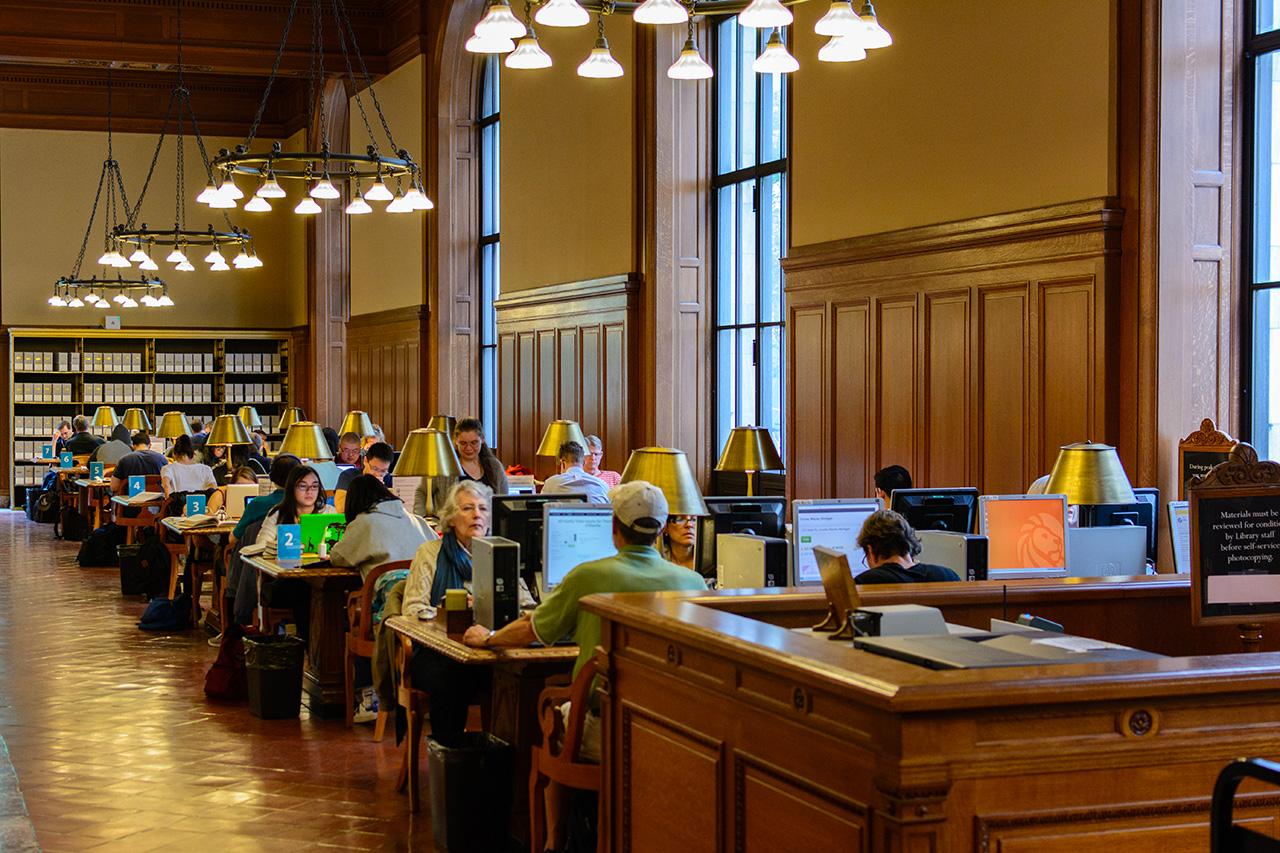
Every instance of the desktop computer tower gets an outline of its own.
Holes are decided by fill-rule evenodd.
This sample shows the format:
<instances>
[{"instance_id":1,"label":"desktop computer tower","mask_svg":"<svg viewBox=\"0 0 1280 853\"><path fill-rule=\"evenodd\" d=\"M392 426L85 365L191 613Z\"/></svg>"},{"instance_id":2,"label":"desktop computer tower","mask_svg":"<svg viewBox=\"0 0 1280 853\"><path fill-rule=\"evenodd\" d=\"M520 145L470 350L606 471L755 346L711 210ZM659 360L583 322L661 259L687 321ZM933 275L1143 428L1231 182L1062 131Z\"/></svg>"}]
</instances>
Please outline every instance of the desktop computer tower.
<instances>
[{"instance_id":1,"label":"desktop computer tower","mask_svg":"<svg viewBox=\"0 0 1280 853\"><path fill-rule=\"evenodd\" d=\"M520 548L517 542L501 537L477 537L472 540L474 622L490 630L496 630L515 620L519 615Z\"/></svg>"},{"instance_id":2,"label":"desktop computer tower","mask_svg":"<svg viewBox=\"0 0 1280 853\"><path fill-rule=\"evenodd\" d=\"M719 534L716 538L716 569L717 587L722 589L784 587L788 585L788 570L789 548L786 540L749 534Z\"/></svg>"},{"instance_id":3,"label":"desktop computer tower","mask_svg":"<svg viewBox=\"0 0 1280 853\"><path fill-rule=\"evenodd\" d=\"M986 580L988 576L988 537L984 535L932 530L915 531L924 549L916 558L916 562L942 566L952 569L963 581Z\"/></svg>"}]
</instances>

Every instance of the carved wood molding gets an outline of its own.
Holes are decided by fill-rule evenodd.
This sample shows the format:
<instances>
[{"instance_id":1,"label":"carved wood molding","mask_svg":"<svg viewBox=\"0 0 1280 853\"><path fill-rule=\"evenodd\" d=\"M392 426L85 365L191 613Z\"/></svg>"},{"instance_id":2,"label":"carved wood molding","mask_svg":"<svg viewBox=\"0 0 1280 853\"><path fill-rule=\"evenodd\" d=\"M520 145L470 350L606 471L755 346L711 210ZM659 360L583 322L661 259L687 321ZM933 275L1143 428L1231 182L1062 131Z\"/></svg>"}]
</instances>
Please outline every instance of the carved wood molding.
<instances>
[{"instance_id":1,"label":"carved wood molding","mask_svg":"<svg viewBox=\"0 0 1280 853\"><path fill-rule=\"evenodd\" d=\"M733 754L735 847L736 853L745 853L747 846L747 830L746 785L748 768L776 781L807 794L830 805L835 809L844 811L866 821L870 816L870 810L867 804L851 799L744 751L735 749Z\"/></svg>"},{"instance_id":2,"label":"carved wood molding","mask_svg":"<svg viewBox=\"0 0 1280 853\"><path fill-rule=\"evenodd\" d=\"M1259 461L1256 451L1249 443L1238 442L1233 445L1229 461L1214 467L1203 478L1199 477L1191 478L1188 488L1207 489L1224 489L1245 488L1255 486L1280 486L1280 463L1269 461Z\"/></svg>"},{"instance_id":3,"label":"carved wood molding","mask_svg":"<svg viewBox=\"0 0 1280 853\"><path fill-rule=\"evenodd\" d=\"M357 338L364 339L399 330L411 328L415 331L427 323L429 312L425 306L405 306L405 307L353 315L347 321L347 332L349 341Z\"/></svg>"},{"instance_id":4,"label":"carved wood molding","mask_svg":"<svg viewBox=\"0 0 1280 853\"><path fill-rule=\"evenodd\" d=\"M634 273L573 282L544 285L504 295L494 303L500 323L507 318L525 318L552 307L561 318L567 314L597 311L604 307L599 300L608 300L608 307L628 309L638 307L640 276Z\"/></svg>"},{"instance_id":5,"label":"carved wood molding","mask_svg":"<svg viewBox=\"0 0 1280 853\"><path fill-rule=\"evenodd\" d=\"M1226 433L1216 429L1214 421L1206 417L1202 422L1199 429L1193 432L1181 441L1180 445L1191 445L1220 447L1234 445L1236 440Z\"/></svg>"}]
</instances>

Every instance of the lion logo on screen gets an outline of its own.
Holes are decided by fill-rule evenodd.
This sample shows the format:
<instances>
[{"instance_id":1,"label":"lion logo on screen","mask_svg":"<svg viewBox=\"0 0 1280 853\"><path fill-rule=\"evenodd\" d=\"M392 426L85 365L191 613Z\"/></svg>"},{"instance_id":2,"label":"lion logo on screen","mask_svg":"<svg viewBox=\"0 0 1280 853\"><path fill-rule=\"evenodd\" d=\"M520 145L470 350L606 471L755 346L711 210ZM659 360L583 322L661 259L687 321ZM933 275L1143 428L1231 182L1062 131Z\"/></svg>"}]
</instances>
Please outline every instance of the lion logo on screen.
<instances>
[{"instance_id":1,"label":"lion logo on screen","mask_svg":"<svg viewBox=\"0 0 1280 853\"><path fill-rule=\"evenodd\" d=\"M1023 523L1019 531L1018 554L1020 565L1030 568L1056 567L1065 565L1063 550L1064 534L1062 520L1049 513L1033 513Z\"/></svg>"}]
</instances>

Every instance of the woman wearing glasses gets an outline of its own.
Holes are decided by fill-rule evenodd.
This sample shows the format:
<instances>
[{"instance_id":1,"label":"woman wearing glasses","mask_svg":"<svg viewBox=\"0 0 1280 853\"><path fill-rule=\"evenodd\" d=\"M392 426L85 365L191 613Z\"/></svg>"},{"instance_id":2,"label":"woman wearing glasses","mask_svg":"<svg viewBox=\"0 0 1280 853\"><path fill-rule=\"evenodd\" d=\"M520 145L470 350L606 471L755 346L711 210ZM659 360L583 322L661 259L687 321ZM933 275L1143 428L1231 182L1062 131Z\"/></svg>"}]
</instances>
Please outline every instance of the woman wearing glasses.
<instances>
[{"instance_id":1,"label":"woman wearing glasses","mask_svg":"<svg viewBox=\"0 0 1280 853\"><path fill-rule=\"evenodd\" d=\"M697 571L696 558L696 537L697 517L689 515L668 515L667 523L659 540L659 551L665 560L693 571Z\"/></svg>"},{"instance_id":2,"label":"woman wearing glasses","mask_svg":"<svg viewBox=\"0 0 1280 853\"><path fill-rule=\"evenodd\" d=\"M337 512L335 508L327 503L327 497L315 468L305 465L298 465L290 472L281 502L267 513L256 542L265 545L264 555L274 560L277 553L277 534L279 525L298 524L300 516L306 514L333 514Z\"/></svg>"},{"instance_id":3,"label":"woman wearing glasses","mask_svg":"<svg viewBox=\"0 0 1280 853\"><path fill-rule=\"evenodd\" d=\"M457 481L474 481L489 487L494 495L504 495L508 493L508 486L504 467L486 444L483 427L480 421L474 418L466 418L457 422L452 434L453 441L462 472L460 478L441 477L423 478L415 492L414 513L420 516L435 515L444 504L449 491ZM428 483L433 480L431 506L428 514Z\"/></svg>"}]
</instances>

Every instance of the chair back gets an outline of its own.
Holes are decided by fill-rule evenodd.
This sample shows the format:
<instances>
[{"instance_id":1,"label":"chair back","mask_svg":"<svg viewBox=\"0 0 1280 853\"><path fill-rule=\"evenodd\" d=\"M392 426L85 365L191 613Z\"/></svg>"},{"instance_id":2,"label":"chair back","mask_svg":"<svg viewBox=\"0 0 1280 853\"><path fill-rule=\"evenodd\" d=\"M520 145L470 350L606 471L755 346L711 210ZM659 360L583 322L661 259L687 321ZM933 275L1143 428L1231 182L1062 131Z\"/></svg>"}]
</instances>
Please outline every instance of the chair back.
<instances>
[{"instance_id":1,"label":"chair back","mask_svg":"<svg viewBox=\"0 0 1280 853\"><path fill-rule=\"evenodd\" d=\"M382 564L371 570L365 579L360 590L351 594L348 601L348 616L351 635L359 641L373 643L372 602L375 591L377 580L388 572L409 569L412 560L398 560Z\"/></svg>"},{"instance_id":2,"label":"chair back","mask_svg":"<svg viewBox=\"0 0 1280 853\"><path fill-rule=\"evenodd\" d=\"M538 709L544 735L544 747L549 757L553 757L556 762L579 763L585 718L591 686L597 674L597 669L594 661L589 661L574 679L566 697L562 689L548 688L540 697ZM563 745L557 748L561 717L558 709L566 698L570 701L571 713L563 720L564 730Z\"/></svg>"}]
</instances>

